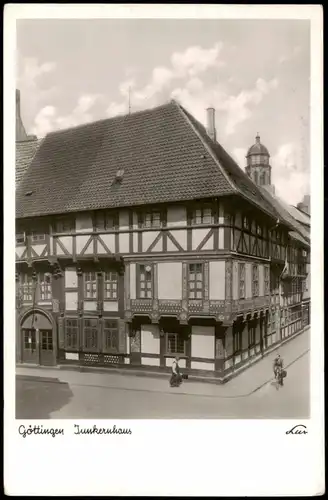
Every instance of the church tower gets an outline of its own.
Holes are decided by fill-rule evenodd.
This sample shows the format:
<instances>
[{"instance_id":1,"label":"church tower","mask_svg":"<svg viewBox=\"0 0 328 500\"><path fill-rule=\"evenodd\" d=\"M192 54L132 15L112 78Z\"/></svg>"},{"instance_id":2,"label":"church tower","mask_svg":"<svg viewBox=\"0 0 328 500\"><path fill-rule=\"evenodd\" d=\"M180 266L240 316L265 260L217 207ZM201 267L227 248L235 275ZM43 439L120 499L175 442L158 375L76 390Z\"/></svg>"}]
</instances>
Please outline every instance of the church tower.
<instances>
[{"instance_id":1,"label":"church tower","mask_svg":"<svg viewBox=\"0 0 328 500\"><path fill-rule=\"evenodd\" d=\"M267 186L271 185L271 167L269 161L270 156L268 151L266 147L260 142L260 137L258 133L256 137L256 142L250 147L246 156L246 174L252 179L254 183L260 186Z\"/></svg>"}]
</instances>

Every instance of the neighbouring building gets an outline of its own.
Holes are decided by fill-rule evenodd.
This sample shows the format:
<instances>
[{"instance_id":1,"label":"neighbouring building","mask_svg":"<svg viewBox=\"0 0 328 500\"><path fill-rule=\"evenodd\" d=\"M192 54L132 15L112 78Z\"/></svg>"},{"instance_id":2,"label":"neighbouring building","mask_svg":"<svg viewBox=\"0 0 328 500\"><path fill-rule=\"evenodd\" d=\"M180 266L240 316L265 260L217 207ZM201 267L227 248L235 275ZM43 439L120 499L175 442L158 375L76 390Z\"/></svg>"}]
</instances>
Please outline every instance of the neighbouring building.
<instances>
[{"instance_id":1,"label":"neighbouring building","mask_svg":"<svg viewBox=\"0 0 328 500\"><path fill-rule=\"evenodd\" d=\"M17 362L46 365L65 364L138 367L151 370L169 370L175 356L179 354L181 367L190 373L217 377L218 381L224 380L309 324L309 315L304 312L302 284L306 277L311 245L295 225L293 217L285 217L260 187L271 183L271 169L267 150L261 146L259 138L248 153L247 176L216 140L215 109L209 109L207 130L176 101L155 108L48 134L39 145L17 187L16 210Z\"/></svg>"}]
</instances>

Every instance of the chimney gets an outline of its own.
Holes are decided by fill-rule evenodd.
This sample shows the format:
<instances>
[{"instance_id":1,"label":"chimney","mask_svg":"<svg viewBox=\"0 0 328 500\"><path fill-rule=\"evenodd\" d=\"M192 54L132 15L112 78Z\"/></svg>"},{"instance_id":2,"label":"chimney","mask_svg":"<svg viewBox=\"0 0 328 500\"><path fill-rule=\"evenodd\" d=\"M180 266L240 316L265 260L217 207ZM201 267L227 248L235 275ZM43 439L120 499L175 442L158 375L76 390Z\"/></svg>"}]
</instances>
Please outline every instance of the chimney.
<instances>
[{"instance_id":1,"label":"chimney","mask_svg":"<svg viewBox=\"0 0 328 500\"><path fill-rule=\"evenodd\" d=\"M17 142L27 140L28 138L24 127L22 121L21 117L20 102L20 92L17 88L16 91L16 140Z\"/></svg>"},{"instance_id":2,"label":"chimney","mask_svg":"<svg viewBox=\"0 0 328 500\"><path fill-rule=\"evenodd\" d=\"M215 109L211 107L209 108L207 108L207 133L212 140L215 141L216 141L216 137L215 120Z\"/></svg>"}]
</instances>

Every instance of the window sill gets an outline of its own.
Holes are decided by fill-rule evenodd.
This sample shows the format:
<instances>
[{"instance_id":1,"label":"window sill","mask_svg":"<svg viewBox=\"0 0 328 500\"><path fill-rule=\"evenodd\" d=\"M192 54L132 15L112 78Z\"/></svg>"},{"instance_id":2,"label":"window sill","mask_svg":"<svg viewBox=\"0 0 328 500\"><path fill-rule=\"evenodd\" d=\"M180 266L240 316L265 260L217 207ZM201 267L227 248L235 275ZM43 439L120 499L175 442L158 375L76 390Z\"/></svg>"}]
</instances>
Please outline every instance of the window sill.
<instances>
[{"instance_id":1,"label":"window sill","mask_svg":"<svg viewBox=\"0 0 328 500\"><path fill-rule=\"evenodd\" d=\"M188 356L184 354L164 354L164 358L174 358L179 357L179 359L188 359Z\"/></svg>"}]
</instances>

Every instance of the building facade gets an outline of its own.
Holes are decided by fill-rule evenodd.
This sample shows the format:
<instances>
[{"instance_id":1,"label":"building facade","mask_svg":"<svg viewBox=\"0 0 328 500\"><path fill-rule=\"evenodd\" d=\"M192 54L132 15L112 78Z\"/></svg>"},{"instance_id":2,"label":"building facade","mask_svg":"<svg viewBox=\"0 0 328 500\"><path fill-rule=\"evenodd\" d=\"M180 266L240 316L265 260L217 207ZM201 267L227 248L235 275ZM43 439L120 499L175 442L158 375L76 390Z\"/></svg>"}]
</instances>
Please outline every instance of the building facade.
<instances>
[{"instance_id":1,"label":"building facade","mask_svg":"<svg viewBox=\"0 0 328 500\"><path fill-rule=\"evenodd\" d=\"M16 330L17 362L53 365L64 363L100 366L129 366L168 371L175 356L180 356L180 365L190 373L211 376L223 381L233 373L256 360L272 347L300 331L309 324L309 310L304 307L306 279L310 256L310 245L261 193L253 179L252 168L246 176L216 141L213 109L209 111L209 126L207 131L175 101L158 108L50 134L42 142L17 189L16 212L16 271L17 321ZM266 163L263 170L272 176Z\"/></svg>"}]
</instances>

